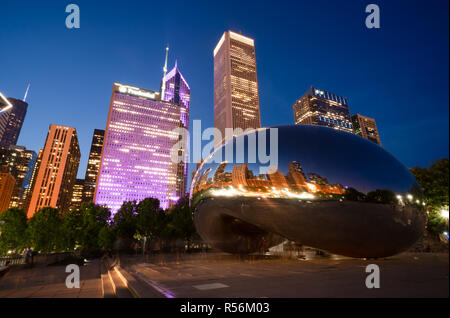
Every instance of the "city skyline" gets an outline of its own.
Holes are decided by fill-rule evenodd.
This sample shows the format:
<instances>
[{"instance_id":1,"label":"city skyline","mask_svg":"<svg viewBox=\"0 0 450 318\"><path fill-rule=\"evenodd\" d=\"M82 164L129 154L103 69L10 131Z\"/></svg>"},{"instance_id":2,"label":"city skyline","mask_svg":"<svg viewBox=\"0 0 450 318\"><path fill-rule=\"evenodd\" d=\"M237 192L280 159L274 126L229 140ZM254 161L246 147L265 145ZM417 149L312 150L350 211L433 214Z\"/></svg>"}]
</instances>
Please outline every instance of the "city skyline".
<instances>
[{"instance_id":1,"label":"city skyline","mask_svg":"<svg viewBox=\"0 0 450 318\"><path fill-rule=\"evenodd\" d=\"M334 92L348 97L352 113L360 113L376 119L384 147L408 166L420 165L424 166L438 158L448 156L448 121L441 119L448 117L448 90L443 89L448 85L448 62L442 59L448 52L448 43L438 55L440 66L429 59L424 59L424 63L432 63L421 72L435 79L432 84L435 89L433 97L426 93L429 87L418 78L413 80L404 68L408 63L400 61L403 52L392 50L388 57L389 65L382 68L383 72L373 72L380 62L369 60L381 51L376 46L386 47L393 44L389 41L400 34L406 36L401 29L384 40L380 37L391 31L390 24L399 15L403 19L420 8L413 5L402 11L396 5L381 1L380 6L387 9L383 15L383 27L379 30L368 30L363 27L364 15L363 5L346 4L334 13L326 13L334 19L344 10L348 10L348 16L357 14L340 30L340 40L348 44L346 37L356 36L363 42L356 47L360 49L371 42L375 52L366 52L367 58L353 61L355 66L348 66L344 61L351 58L351 52L346 50L347 57L337 54L335 59L327 60L328 54L315 48L309 51L305 41L303 50L294 54L282 48L276 53L270 46L292 45L285 34L273 39L274 33L263 33L268 30L253 20L238 19L230 21L225 13L211 31L204 33L189 29L189 34L201 34L200 46L194 50L170 28L168 33L161 37L155 36L151 44L153 58L138 53L135 60L119 59L126 62L115 71L99 72L104 80L94 86L86 77L86 84L80 77L83 73L75 73L75 77L67 76L59 84L49 78L46 85L35 82L43 76L33 67L28 67L31 78L22 69L16 74L10 71L10 66L5 66L10 80L0 79L1 89L6 97L21 98L28 82L32 83L28 97L29 107L23 130L17 144L37 152L43 147L45 132L49 124L62 124L77 128L80 139L82 157L78 177L84 177L93 129L102 129L106 126L107 100L105 87L116 81L135 83L139 87L156 87L150 75L161 68L161 58L164 47L168 42L175 54L183 64L184 71L194 89L192 119L201 119L207 127L212 127L212 73L213 59L211 53L224 30L231 29L249 36L258 42L258 78L259 82L262 126L271 126L277 124L292 123L292 103L311 85L328 88ZM57 27L57 8L51 8L47 14L56 20L42 25L42 31L49 27L55 28L56 36L63 36L83 47L90 38L86 38L85 29L97 23L86 14L96 6L80 2L83 17L80 30L72 31ZM424 32L433 38L445 37L448 33L443 32L439 35L432 31L442 22L442 17L434 22L430 20L409 27L426 29L418 35L418 43L425 43ZM313 65L320 70L317 76L297 60L280 61L277 57L281 55L296 56L300 59L311 59L312 50L318 59ZM407 84L393 84L389 79L390 73L385 69L389 66L404 71L400 78L408 78ZM120 49L126 58L143 48L136 42L137 35ZM347 67L351 67L349 73L355 80L345 80L335 77ZM295 88L278 89L287 85L286 78L294 74L296 79ZM429 98L428 116L421 116L420 107ZM313 4L301 3L298 5L311 9L309 21L316 15ZM79 66L89 65L87 52L83 50L85 58L75 63ZM409 60L423 58L425 53L421 50L419 54L410 53ZM430 19L436 12L431 6L426 8L426 17ZM372 85L371 74L386 84ZM70 107L78 98L84 102L78 108ZM105 17L99 16L98 20L117 15L117 12L108 12ZM82 113L92 108L95 115L87 117ZM52 99L52 94L64 94L65 99ZM354 69L366 64L364 75ZM12 41L21 34L19 30L10 34ZM11 3L5 9L17 10ZM407 142L399 138L403 135L409 136ZM438 111L443 116L429 117ZM106 59L118 59L116 53ZM46 49L38 51L38 56L45 59L41 55ZM24 64L37 63L35 58ZM281 87L276 83L277 79L284 83ZM355 28L350 32L343 32L350 27ZM324 30L320 29L319 34L324 37ZM419 84L423 85L423 91L418 90ZM357 83L359 79L367 79L362 83ZM17 29L16 24L11 24L12 29ZM199 61L206 65L199 68ZM199 76L203 87L199 88ZM15 65L13 57L7 56ZM53 88L46 91L45 86ZM37 23L32 18L30 23ZM134 11L132 15L140 15ZM124 71L125 66L130 70ZM378 89L379 85L385 89Z\"/></svg>"}]
</instances>

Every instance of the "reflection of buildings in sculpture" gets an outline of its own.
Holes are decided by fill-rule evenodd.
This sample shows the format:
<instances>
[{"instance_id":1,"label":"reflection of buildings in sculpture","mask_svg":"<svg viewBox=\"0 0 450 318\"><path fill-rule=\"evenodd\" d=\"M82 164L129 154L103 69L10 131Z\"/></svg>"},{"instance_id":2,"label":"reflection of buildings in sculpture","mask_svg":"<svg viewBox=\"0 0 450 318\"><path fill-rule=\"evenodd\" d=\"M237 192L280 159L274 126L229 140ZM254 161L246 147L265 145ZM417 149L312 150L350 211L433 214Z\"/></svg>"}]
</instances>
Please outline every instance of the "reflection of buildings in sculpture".
<instances>
[{"instance_id":1,"label":"reflection of buildings in sculpture","mask_svg":"<svg viewBox=\"0 0 450 318\"><path fill-rule=\"evenodd\" d=\"M291 188L301 190L308 190L307 185L307 184L304 172L301 166L298 162L294 161L293 161L288 165L289 171L286 176L286 179L290 187Z\"/></svg>"},{"instance_id":2,"label":"reflection of buildings in sculpture","mask_svg":"<svg viewBox=\"0 0 450 318\"><path fill-rule=\"evenodd\" d=\"M311 182L320 185L329 185L329 184L328 180L324 177L315 173L308 173L308 177Z\"/></svg>"},{"instance_id":3,"label":"reflection of buildings in sculpture","mask_svg":"<svg viewBox=\"0 0 450 318\"><path fill-rule=\"evenodd\" d=\"M198 186L196 189L196 191L205 190L209 188L212 185L210 181L209 183L208 177L210 172L211 172L211 168L207 168L198 178L199 178Z\"/></svg>"},{"instance_id":4,"label":"reflection of buildings in sculpture","mask_svg":"<svg viewBox=\"0 0 450 318\"><path fill-rule=\"evenodd\" d=\"M213 182L220 182L225 169L228 164L228 162L226 161L219 164L219 165L215 171L213 177Z\"/></svg>"},{"instance_id":5,"label":"reflection of buildings in sculpture","mask_svg":"<svg viewBox=\"0 0 450 318\"><path fill-rule=\"evenodd\" d=\"M274 191L279 195L279 190L286 191L297 191L313 193L336 194L343 194L345 190L341 184L330 185L326 178L315 173L308 173L309 179L308 181L302 167L297 161L293 161L288 165L289 169L288 173L285 175L278 170L272 173L254 175L253 171L248 169L248 163L233 166L232 172L224 172L229 163L225 161L219 164L215 170L212 177L209 176L213 168L208 168L201 172L197 178L193 192L215 188L232 187L231 191L243 191L242 194L249 195L254 191L271 193ZM250 188L259 188L257 189L248 189Z\"/></svg>"},{"instance_id":6,"label":"reflection of buildings in sculpture","mask_svg":"<svg viewBox=\"0 0 450 318\"><path fill-rule=\"evenodd\" d=\"M342 194L346 191L345 190L341 184L330 185L327 179L324 177L316 173L308 173L308 177L311 183L307 183L307 186L311 193L312 192L321 192L327 194Z\"/></svg>"},{"instance_id":7,"label":"reflection of buildings in sculpture","mask_svg":"<svg viewBox=\"0 0 450 318\"><path fill-rule=\"evenodd\" d=\"M272 187L279 188L279 189L284 188L289 188L288 184L285 177L281 172L277 170L273 173L268 173L267 175L270 181Z\"/></svg>"},{"instance_id":8,"label":"reflection of buildings in sculpture","mask_svg":"<svg viewBox=\"0 0 450 318\"><path fill-rule=\"evenodd\" d=\"M246 162L245 164L237 165L234 166L232 172L232 183L234 187L244 186L244 187L248 186L247 180L248 174L248 165Z\"/></svg>"}]
</instances>

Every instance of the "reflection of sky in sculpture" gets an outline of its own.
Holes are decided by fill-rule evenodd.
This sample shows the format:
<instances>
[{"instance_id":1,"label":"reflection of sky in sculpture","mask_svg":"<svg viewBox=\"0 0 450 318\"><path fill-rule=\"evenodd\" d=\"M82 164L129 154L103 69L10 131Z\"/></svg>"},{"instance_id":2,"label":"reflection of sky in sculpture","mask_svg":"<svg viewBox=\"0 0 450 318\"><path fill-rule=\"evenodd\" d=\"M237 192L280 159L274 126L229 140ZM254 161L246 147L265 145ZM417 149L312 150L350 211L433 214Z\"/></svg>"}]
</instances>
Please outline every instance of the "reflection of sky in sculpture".
<instances>
[{"instance_id":1,"label":"reflection of sky in sculpture","mask_svg":"<svg viewBox=\"0 0 450 318\"><path fill-rule=\"evenodd\" d=\"M288 165L293 161L299 162L307 176L311 172L327 178L330 184L341 184L345 187L352 187L364 193L378 189L387 189L399 194L408 192L415 183L413 176L399 161L381 147L356 135L324 127L300 125L292 125L288 126L277 126L278 130L278 168L285 176L289 171ZM253 171L253 175L259 175L260 162L256 154L257 163L249 163L248 169ZM218 163L205 163L200 171L204 171L207 168L211 168L210 179L213 175ZM266 153L269 154L270 137L268 132L265 140L267 140ZM231 163L226 166L225 172L231 172L235 164ZM244 139L247 147L247 136L239 136ZM245 150L245 161L248 161L247 150ZM225 160L225 155L223 151L221 160ZM232 141L236 144L236 138ZM258 144L255 150L258 151Z\"/></svg>"}]
</instances>

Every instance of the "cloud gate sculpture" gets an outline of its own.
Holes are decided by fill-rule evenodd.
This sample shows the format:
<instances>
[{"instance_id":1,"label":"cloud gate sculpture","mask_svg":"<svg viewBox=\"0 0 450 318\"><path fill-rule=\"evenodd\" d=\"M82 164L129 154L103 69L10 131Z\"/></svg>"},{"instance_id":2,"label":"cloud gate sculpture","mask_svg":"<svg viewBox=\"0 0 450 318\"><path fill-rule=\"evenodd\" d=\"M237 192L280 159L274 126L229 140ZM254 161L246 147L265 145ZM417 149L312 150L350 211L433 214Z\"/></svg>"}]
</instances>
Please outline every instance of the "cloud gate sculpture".
<instances>
[{"instance_id":1,"label":"cloud gate sculpture","mask_svg":"<svg viewBox=\"0 0 450 318\"><path fill-rule=\"evenodd\" d=\"M286 239L341 255L353 257L386 257L405 251L423 234L426 218L422 191L409 170L383 148L356 135L326 127L302 125L290 125L261 129L235 137L217 150L201 164L193 179L190 191L196 228L201 237L212 246L229 253L250 253L279 244Z\"/></svg>"}]
</instances>

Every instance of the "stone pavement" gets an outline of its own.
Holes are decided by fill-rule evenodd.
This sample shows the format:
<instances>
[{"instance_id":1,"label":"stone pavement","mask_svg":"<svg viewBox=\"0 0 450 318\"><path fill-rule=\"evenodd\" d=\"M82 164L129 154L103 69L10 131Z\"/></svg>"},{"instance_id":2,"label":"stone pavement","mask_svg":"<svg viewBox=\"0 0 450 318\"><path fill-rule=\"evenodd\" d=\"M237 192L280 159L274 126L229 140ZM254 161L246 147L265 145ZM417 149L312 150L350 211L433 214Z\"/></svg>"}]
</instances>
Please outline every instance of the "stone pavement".
<instances>
[{"instance_id":1,"label":"stone pavement","mask_svg":"<svg viewBox=\"0 0 450 318\"><path fill-rule=\"evenodd\" d=\"M227 254L181 254L178 258L173 255L159 255L152 257L121 257L121 266L134 276L152 286L167 297L184 298L207 297L229 298L240 297L270 297L294 298L307 297L365 297L449 297L448 253L405 253L388 258L372 260L318 257L305 260L258 256L242 259ZM368 274L365 270L368 264L377 264L380 269L380 289L368 289L364 283Z\"/></svg>"},{"instance_id":2,"label":"stone pavement","mask_svg":"<svg viewBox=\"0 0 450 318\"><path fill-rule=\"evenodd\" d=\"M18 267L14 267L0 279L0 298L91 298L102 297L100 274L100 260L95 260L80 267L80 288L67 288L65 284L66 277L70 274L65 272L66 266L57 265L53 266L38 265L32 268Z\"/></svg>"}]
</instances>

